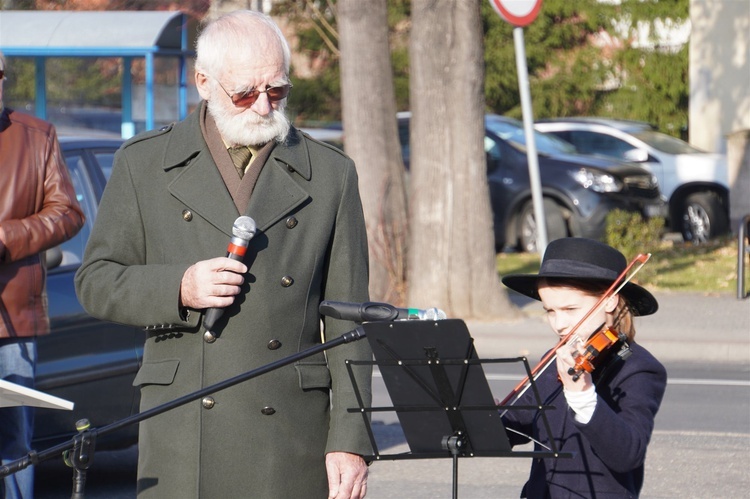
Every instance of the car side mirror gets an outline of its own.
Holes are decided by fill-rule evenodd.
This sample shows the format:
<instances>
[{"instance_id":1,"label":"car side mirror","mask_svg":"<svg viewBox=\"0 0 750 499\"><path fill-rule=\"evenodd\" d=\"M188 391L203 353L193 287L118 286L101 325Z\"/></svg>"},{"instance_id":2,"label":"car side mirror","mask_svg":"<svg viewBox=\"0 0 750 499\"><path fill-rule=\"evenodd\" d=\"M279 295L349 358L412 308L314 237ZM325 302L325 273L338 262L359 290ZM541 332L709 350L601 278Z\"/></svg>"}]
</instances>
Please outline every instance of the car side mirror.
<instances>
[{"instance_id":1,"label":"car side mirror","mask_svg":"<svg viewBox=\"0 0 750 499\"><path fill-rule=\"evenodd\" d=\"M53 269L57 267L62 263L63 257L63 251L59 245L49 249L45 253L45 260L47 269Z\"/></svg>"},{"instance_id":2,"label":"car side mirror","mask_svg":"<svg viewBox=\"0 0 750 499\"><path fill-rule=\"evenodd\" d=\"M649 160L649 156L647 151L640 149L631 149L624 152L624 157L627 161L639 163L644 163Z\"/></svg>"}]
</instances>

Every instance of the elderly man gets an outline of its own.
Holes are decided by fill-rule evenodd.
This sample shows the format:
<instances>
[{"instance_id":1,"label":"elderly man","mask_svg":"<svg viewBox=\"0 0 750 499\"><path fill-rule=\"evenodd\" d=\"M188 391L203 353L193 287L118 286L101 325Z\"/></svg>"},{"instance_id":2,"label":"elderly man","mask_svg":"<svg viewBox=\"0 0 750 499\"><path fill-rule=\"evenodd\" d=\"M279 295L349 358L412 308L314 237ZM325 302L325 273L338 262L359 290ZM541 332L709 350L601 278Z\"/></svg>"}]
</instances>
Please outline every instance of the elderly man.
<instances>
[{"instance_id":1,"label":"elderly man","mask_svg":"<svg viewBox=\"0 0 750 499\"><path fill-rule=\"evenodd\" d=\"M33 387L36 359L36 336L50 333L47 309L45 251L73 237L84 224L84 216L76 200L76 195L58 143L55 128L49 123L29 115L16 112L3 105L3 91L6 66L4 56L0 53L0 186L0 377L22 386ZM33 427L33 409L29 407L0 408L0 453L4 464L26 455L30 449ZM33 498L33 468L28 468L4 478L5 498Z\"/></svg>"},{"instance_id":2,"label":"elderly man","mask_svg":"<svg viewBox=\"0 0 750 499\"><path fill-rule=\"evenodd\" d=\"M141 387L142 409L148 409L321 343L319 304L323 300L366 301L368 297L367 242L354 163L339 150L311 139L290 126L283 112L289 89L289 47L272 19L253 11L237 11L219 18L205 27L198 38L195 81L203 102L185 121L132 138L118 153L76 284L81 303L92 315L117 322L144 326L147 333L143 364L134 382ZM368 467L361 456L371 452L363 416L346 411L358 404L344 360L371 360L370 348L363 341L346 344L214 394L141 423L138 478L139 498L261 498L364 497ZM224 257L234 220L242 214L253 218L258 227L242 261ZM353 328L353 323L324 319L324 339L333 339ZM370 397L370 367L355 369L356 383L366 402ZM200 327L207 308L224 310L213 328Z\"/></svg>"}]
</instances>

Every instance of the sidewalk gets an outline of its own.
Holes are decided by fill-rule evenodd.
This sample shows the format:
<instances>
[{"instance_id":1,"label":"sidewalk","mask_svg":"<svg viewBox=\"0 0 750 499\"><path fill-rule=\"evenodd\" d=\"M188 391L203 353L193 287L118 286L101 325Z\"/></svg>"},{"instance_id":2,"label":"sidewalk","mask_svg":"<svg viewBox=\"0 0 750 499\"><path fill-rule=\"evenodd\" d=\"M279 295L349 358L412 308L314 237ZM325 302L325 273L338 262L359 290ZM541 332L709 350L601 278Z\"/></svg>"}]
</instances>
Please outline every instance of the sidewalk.
<instances>
[{"instance_id":1,"label":"sidewalk","mask_svg":"<svg viewBox=\"0 0 750 499\"><path fill-rule=\"evenodd\" d=\"M750 299L739 300L732 294L704 294L696 292L654 292L660 306L659 311L653 315L636 319L636 340L663 362L715 361L750 364ZM490 358L527 356L532 364L555 344L556 338L547 323L540 303L510 291L512 301L522 310L524 317L518 321L500 322L488 322L466 321L480 358Z\"/></svg>"}]
</instances>

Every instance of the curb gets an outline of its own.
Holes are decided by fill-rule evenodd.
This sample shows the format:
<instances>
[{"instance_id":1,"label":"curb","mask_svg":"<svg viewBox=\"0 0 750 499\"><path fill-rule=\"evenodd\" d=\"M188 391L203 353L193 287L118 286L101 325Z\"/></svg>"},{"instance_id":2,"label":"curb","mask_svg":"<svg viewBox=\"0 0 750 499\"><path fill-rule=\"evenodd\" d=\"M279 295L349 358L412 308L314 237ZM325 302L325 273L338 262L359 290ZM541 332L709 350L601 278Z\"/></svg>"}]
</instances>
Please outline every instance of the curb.
<instances>
[{"instance_id":1,"label":"curb","mask_svg":"<svg viewBox=\"0 0 750 499\"><path fill-rule=\"evenodd\" d=\"M721 362L750 364L750 300L739 300L729 295L706 295L698 293L685 293L664 292L655 294L661 309L654 315L636 318L637 341L663 362ZM532 363L540 358L556 344L556 337L545 320L544 313L539 302L516 296L510 298L522 311L524 317L515 321L466 321L480 358L502 358L527 356Z\"/></svg>"}]
</instances>

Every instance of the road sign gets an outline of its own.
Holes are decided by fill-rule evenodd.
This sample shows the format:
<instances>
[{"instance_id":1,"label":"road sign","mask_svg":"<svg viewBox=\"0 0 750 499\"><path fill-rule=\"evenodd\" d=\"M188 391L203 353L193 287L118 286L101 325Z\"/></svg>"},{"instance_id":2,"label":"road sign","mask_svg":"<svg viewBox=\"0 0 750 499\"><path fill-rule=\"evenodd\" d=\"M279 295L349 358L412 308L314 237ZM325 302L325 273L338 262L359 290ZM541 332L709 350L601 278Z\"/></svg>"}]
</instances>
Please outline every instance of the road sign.
<instances>
[{"instance_id":1,"label":"road sign","mask_svg":"<svg viewBox=\"0 0 750 499\"><path fill-rule=\"evenodd\" d=\"M490 0L491 4L504 20L517 27L525 27L535 20L541 8L542 0Z\"/></svg>"}]
</instances>

